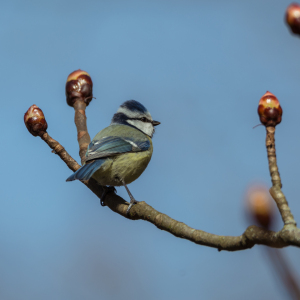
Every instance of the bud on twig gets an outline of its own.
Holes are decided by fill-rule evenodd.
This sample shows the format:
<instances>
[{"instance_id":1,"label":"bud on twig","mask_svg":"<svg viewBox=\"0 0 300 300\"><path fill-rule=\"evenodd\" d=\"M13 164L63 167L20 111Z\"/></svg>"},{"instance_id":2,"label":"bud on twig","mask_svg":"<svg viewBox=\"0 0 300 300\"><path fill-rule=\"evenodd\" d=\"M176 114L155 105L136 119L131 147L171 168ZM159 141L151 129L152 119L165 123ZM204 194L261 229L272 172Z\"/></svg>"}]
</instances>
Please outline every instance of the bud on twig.
<instances>
[{"instance_id":1,"label":"bud on twig","mask_svg":"<svg viewBox=\"0 0 300 300\"><path fill-rule=\"evenodd\" d=\"M287 7L286 14L286 21L292 32L296 34L300 34L300 5L296 3L293 3Z\"/></svg>"},{"instance_id":2,"label":"bud on twig","mask_svg":"<svg viewBox=\"0 0 300 300\"><path fill-rule=\"evenodd\" d=\"M270 226L274 220L274 205L272 200L268 191L265 187L256 185L252 187L248 190L246 199L247 209L253 219L260 225L265 228L270 228Z\"/></svg>"},{"instance_id":3,"label":"bud on twig","mask_svg":"<svg viewBox=\"0 0 300 300\"><path fill-rule=\"evenodd\" d=\"M261 123L266 126L275 126L281 122L283 112L279 102L276 96L271 93L267 91L259 101L258 112L260 119Z\"/></svg>"},{"instance_id":4,"label":"bud on twig","mask_svg":"<svg viewBox=\"0 0 300 300\"><path fill-rule=\"evenodd\" d=\"M70 74L67 79L66 86L66 98L68 105L72 106L73 107L76 100L81 99L85 102L86 106L89 104L93 97L92 89L93 85L90 75L86 72L79 69Z\"/></svg>"},{"instance_id":5,"label":"bud on twig","mask_svg":"<svg viewBox=\"0 0 300 300\"><path fill-rule=\"evenodd\" d=\"M42 134L42 133L46 132L48 126L43 113L41 109L37 106L36 105L32 105L27 111L24 116L24 121L26 126L28 130L33 136L37 136Z\"/></svg>"}]
</instances>

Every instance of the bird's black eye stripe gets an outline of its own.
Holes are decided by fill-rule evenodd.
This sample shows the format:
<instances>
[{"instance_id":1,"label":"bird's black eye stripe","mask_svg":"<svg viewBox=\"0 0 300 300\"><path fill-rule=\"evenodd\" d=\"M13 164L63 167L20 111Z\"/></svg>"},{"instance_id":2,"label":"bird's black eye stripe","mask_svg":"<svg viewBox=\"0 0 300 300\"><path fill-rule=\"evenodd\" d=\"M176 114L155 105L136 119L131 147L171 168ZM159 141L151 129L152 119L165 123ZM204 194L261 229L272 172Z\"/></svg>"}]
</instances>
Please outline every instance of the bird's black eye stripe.
<instances>
[{"instance_id":1,"label":"bird's black eye stripe","mask_svg":"<svg viewBox=\"0 0 300 300\"><path fill-rule=\"evenodd\" d=\"M144 117L141 118L130 118L130 120L139 120L143 122L151 123L153 122Z\"/></svg>"}]
</instances>

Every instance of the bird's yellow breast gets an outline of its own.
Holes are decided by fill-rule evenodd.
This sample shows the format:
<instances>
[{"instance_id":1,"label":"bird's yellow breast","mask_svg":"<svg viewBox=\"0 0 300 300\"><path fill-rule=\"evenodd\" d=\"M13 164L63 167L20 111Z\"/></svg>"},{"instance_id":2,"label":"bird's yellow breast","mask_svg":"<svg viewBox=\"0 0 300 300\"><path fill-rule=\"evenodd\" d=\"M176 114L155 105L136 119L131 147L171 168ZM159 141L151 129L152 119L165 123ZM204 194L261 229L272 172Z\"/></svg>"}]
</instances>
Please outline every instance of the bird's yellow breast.
<instances>
[{"instance_id":1,"label":"bird's yellow breast","mask_svg":"<svg viewBox=\"0 0 300 300\"><path fill-rule=\"evenodd\" d=\"M93 176L101 185L119 186L123 185L121 179L123 179L127 185L132 182L138 178L143 172L146 168L151 159L153 148L151 138L148 138L150 142L150 146L148 150L139 152L127 153L120 154L120 155L108 158L106 160L101 167Z\"/></svg>"}]
</instances>

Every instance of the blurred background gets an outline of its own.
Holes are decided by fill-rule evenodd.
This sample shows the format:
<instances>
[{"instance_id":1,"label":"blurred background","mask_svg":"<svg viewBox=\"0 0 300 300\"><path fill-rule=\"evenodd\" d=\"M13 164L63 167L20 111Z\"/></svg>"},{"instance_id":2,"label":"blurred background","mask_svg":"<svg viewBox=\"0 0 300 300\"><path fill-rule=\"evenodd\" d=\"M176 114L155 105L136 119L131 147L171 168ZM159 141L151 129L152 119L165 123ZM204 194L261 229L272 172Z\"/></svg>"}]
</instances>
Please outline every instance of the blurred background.
<instances>
[{"instance_id":1,"label":"blurred background","mask_svg":"<svg viewBox=\"0 0 300 300\"><path fill-rule=\"evenodd\" d=\"M132 1L57 1L1 1L0 17L2 108L1 126L2 148L0 235L0 298L6 300L23 299L109 299L286 299L288 295L270 265L267 255L261 245L248 250L231 253L197 245L164 232L147 222L128 220L99 205L99 199L80 182L65 183L71 172L43 141L30 135L24 125L22 117L31 104L36 104L44 111L48 125L48 133L62 144L75 159L80 162L73 109L66 104L64 91L67 75L78 68L88 71L94 83L94 99L87 109L88 127L91 137L108 125L119 105L127 99L136 99L148 108L154 119L161 122L153 139L154 151L150 164L141 177L129 186L136 199L145 201L156 209L195 228L221 235L240 235L252 222L245 212L245 193L249 186L257 183L271 185L265 146L265 127L252 128L259 123L257 108L259 99L268 90L277 96L283 109L283 119L276 132L277 157L285 194L296 220L300 221L299 179L300 153L299 123L300 97L300 39L291 34L284 21L285 10L291 1ZM300 268L299 248L282 249L294 271ZM282 225L278 212L272 230L279 230ZM123 187L117 189L120 196L129 199Z\"/></svg>"}]
</instances>

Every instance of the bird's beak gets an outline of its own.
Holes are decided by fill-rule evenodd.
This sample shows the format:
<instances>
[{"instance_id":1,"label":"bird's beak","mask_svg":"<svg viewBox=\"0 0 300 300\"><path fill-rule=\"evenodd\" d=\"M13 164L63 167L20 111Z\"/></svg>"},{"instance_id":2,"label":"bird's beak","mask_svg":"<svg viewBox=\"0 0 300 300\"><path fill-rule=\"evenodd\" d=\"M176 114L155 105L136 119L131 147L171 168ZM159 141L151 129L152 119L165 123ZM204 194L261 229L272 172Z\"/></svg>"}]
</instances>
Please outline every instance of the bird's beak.
<instances>
[{"instance_id":1,"label":"bird's beak","mask_svg":"<svg viewBox=\"0 0 300 300\"><path fill-rule=\"evenodd\" d=\"M162 124L158 121L154 121L153 119L152 124L154 126L158 126L156 125Z\"/></svg>"}]
</instances>

